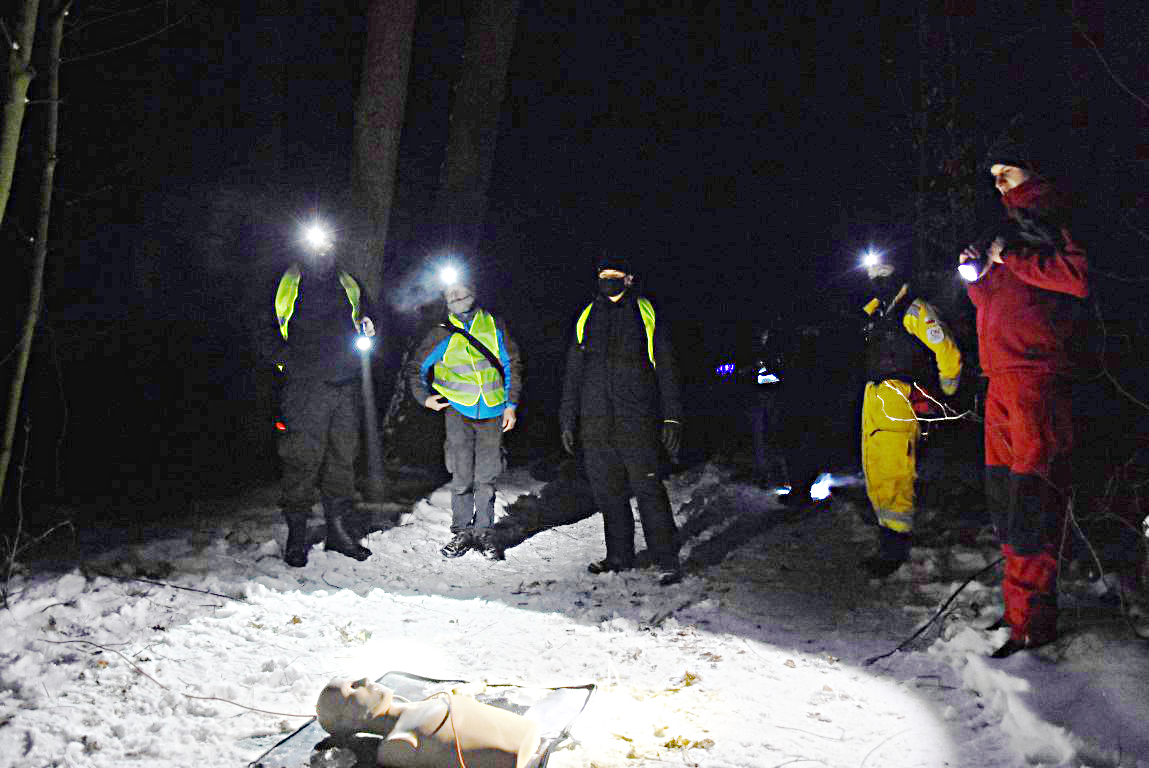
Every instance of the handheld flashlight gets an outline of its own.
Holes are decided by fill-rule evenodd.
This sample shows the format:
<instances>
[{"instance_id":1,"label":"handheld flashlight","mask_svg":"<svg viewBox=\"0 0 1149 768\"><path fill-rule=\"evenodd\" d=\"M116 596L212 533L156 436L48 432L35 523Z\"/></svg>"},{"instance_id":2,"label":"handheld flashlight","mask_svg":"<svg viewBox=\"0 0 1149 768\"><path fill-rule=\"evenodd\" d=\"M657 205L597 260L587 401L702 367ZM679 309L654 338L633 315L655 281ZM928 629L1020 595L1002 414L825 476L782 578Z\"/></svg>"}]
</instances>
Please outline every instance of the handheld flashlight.
<instances>
[{"instance_id":1,"label":"handheld flashlight","mask_svg":"<svg viewBox=\"0 0 1149 768\"><path fill-rule=\"evenodd\" d=\"M968 259L959 265L958 270L959 275L967 282L973 282L979 279L984 271L985 263L984 256L980 256L975 259Z\"/></svg>"},{"instance_id":2,"label":"handheld flashlight","mask_svg":"<svg viewBox=\"0 0 1149 768\"><path fill-rule=\"evenodd\" d=\"M779 383L781 382L781 378L777 375L769 371L768 367L762 366L758 370L756 380L759 385Z\"/></svg>"}]
</instances>

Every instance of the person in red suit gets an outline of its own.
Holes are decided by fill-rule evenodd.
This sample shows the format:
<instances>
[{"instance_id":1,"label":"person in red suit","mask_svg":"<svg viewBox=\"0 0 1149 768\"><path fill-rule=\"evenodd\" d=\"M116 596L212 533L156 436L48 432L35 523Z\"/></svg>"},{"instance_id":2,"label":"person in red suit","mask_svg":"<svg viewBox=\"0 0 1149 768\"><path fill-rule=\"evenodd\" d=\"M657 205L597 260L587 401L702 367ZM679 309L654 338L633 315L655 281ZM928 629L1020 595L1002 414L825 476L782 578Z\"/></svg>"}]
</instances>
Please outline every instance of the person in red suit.
<instances>
[{"instance_id":1,"label":"person in red suit","mask_svg":"<svg viewBox=\"0 0 1149 768\"><path fill-rule=\"evenodd\" d=\"M1049 123L1016 117L990 150L985 161L1005 208L1006 220L994 236L965 249L960 256L969 296L974 305L981 367L988 380L984 425L986 496L1006 562L1003 582L1004 622L1012 629L1008 641L992 655L1001 658L1022 649L1044 645L1057 638L1057 571L1065 530L1070 451L1073 446L1070 381L1081 365L1073 353L1075 338L1080 337L1080 300L1089 295L1088 268L1085 249L1070 232L1070 207L1041 161L1054 156L1040 150L1053 147Z\"/></svg>"}]
</instances>

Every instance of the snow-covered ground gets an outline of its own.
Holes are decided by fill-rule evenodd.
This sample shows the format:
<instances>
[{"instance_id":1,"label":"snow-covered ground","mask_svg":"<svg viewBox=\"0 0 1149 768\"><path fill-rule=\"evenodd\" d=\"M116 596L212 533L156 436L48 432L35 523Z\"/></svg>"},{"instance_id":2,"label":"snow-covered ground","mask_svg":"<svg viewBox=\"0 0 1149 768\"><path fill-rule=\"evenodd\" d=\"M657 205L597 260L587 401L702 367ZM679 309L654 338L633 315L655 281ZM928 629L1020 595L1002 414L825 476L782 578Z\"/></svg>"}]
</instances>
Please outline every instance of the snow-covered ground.
<instances>
[{"instance_id":1,"label":"snow-covered ground","mask_svg":"<svg viewBox=\"0 0 1149 768\"><path fill-rule=\"evenodd\" d=\"M1149 649L1095 591L1067 582L1062 602L1069 633L1052 647L995 661L986 656L1006 635L982 630L1001 613L994 570L967 586L938 620L907 648L867 665L911 636L965 580L997 557L987 530L974 546L917 547L914 562L884 582L869 581L855 568L872 535L845 497L786 522L772 492L734 482L723 468L710 464L670 478L672 502L687 539L685 553L702 565L679 585L659 588L651 571L595 577L585 568L603 552L601 515L535 534L494 563L474 553L448 561L437 552L448 537L448 494L440 489L418 503L400 524L367 537L374 556L361 563L313 547L306 569L289 569L279 558L285 530L266 491L144 545L111 551L71 572L55 574L35 565L13 583L14 601L0 616L0 766L243 766L306 721L322 686L336 674L377 677L393 669L434 677L543 686L595 683L600 687L574 729L575 740L552 756L550 766L847 766L851 768L942 766L989 768L1026 765L1149 766ZM516 470L501 482L499 508L542 485Z\"/></svg>"}]
</instances>

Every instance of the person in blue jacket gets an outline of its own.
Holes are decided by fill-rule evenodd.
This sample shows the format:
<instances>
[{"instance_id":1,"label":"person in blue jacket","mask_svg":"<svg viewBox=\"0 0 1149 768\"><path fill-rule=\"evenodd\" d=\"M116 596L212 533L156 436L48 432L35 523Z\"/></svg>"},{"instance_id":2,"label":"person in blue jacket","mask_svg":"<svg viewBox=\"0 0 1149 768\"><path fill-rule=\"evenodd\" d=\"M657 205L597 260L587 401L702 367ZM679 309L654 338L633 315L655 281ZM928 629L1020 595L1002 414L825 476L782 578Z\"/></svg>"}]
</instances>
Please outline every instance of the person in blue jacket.
<instances>
[{"instance_id":1,"label":"person in blue jacket","mask_svg":"<svg viewBox=\"0 0 1149 768\"><path fill-rule=\"evenodd\" d=\"M437 325L425 336L408 364L407 377L410 392L425 408L446 413L445 463L451 475L452 519L452 538L440 551L447 558L457 557L473 549L495 560L502 556L490 533L494 522L495 480L505 467L502 448L502 434L516 427L516 410L522 386L522 368L519 350L500 319L476 305L474 286L460 279L445 288L444 295L448 314L445 322Z\"/></svg>"}]
</instances>

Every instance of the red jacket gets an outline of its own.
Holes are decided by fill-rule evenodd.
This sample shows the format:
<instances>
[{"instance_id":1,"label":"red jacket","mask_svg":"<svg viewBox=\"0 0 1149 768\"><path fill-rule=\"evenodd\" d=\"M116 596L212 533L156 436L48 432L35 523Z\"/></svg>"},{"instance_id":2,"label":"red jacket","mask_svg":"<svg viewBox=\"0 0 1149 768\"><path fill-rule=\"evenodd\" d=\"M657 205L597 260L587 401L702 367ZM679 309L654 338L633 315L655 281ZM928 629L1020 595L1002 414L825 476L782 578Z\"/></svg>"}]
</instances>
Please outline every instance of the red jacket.
<instances>
[{"instance_id":1,"label":"red jacket","mask_svg":"<svg viewBox=\"0 0 1149 768\"><path fill-rule=\"evenodd\" d=\"M1068 350L1070 340L1077 331L1075 300L1089 295L1085 249L1074 241L1065 226L1055 226L1058 233L1048 245L1017 240L1006 243L1002 253L1003 264L993 263L982 278L967 285L968 295L975 306L980 362L985 375L1011 371L1030 371L1060 374L1070 372L1075 362ZM1012 218L1056 220L1061 207L1056 191L1044 180L1032 179L1006 192L1001 200Z\"/></svg>"}]
</instances>

